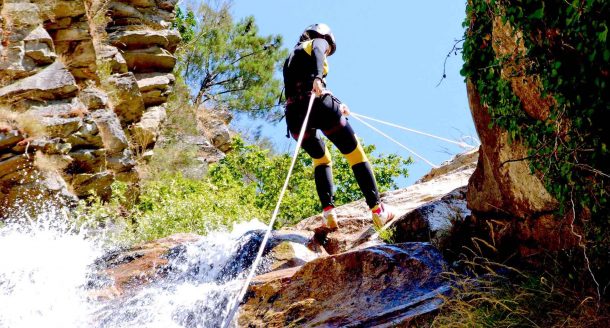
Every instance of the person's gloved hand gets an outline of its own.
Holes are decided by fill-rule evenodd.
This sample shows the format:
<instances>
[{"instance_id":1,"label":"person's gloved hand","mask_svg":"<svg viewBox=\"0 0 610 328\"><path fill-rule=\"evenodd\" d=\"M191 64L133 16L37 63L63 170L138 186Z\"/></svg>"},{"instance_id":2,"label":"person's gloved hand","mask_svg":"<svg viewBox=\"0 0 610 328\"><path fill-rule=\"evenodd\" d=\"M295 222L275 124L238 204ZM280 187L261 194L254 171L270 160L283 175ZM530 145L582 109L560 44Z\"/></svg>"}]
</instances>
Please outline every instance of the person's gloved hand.
<instances>
[{"instance_id":1,"label":"person's gloved hand","mask_svg":"<svg viewBox=\"0 0 610 328\"><path fill-rule=\"evenodd\" d=\"M340 103L340 108L339 108L341 113L345 116L349 116L351 112L350 112L349 108L346 104L342 103L341 105Z\"/></svg>"},{"instance_id":2,"label":"person's gloved hand","mask_svg":"<svg viewBox=\"0 0 610 328\"><path fill-rule=\"evenodd\" d=\"M316 78L313 82L313 87L312 92L314 92L318 98L320 96L324 93L325 89L324 85L322 82L319 78Z\"/></svg>"}]
</instances>

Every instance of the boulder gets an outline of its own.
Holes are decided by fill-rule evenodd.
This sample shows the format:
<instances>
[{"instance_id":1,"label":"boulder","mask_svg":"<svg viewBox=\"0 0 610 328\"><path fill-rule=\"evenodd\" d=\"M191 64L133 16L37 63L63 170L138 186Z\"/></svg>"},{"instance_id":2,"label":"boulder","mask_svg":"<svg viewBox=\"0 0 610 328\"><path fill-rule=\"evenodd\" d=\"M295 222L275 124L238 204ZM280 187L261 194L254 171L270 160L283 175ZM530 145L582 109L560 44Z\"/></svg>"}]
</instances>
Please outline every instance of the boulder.
<instances>
[{"instance_id":1,"label":"boulder","mask_svg":"<svg viewBox=\"0 0 610 328\"><path fill-rule=\"evenodd\" d=\"M70 17L64 17L62 18L56 19L53 21L49 21L45 22L44 26L49 30L55 30L64 29L68 27L72 24L72 18Z\"/></svg>"},{"instance_id":2,"label":"boulder","mask_svg":"<svg viewBox=\"0 0 610 328\"><path fill-rule=\"evenodd\" d=\"M25 155L16 155L9 158L0 161L0 180L5 180L10 179L12 174L18 171L23 170L31 169L33 164L33 157Z\"/></svg>"},{"instance_id":3,"label":"boulder","mask_svg":"<svg viewBox=\"0 0 610 328\"><path fill-rule=\"evenodd\" d=\"M121 52L127 63L129 69L134 72L171 72L176 64L176 58L167 50L157 46L153 46L145 49L128 50Z\"/></svg>"},{"instance_id":4,"label":"boulder","mask_svg":"<svg viewBox=\"0 0 610 328\"><path fill-rule=\"evenodd\" d=\"M86 14L85 9L85 4L83 1L65 0L55 0L51 1L47 0L31 0L31 2L38 4L39 8L43 8L43 14L46 20L58 20L66 18L78 17L82 16Z\"/></svg>"},{"instance_id":5,"label":"boulder","mask_svg":"<svg viewBox=\"0 0 610 328\"><path fill-rule=\"evenodd\" d=\"M393 233L393 242L421 241L430 242L441 250L445 250L446 246L451 243L451 235L454 225L462 223L472 213L467 209L466 195L467 189L465 186L456 189L439 199L430 202L402 216L395 220L390 224L389 228Z\"/></svg>"},{"instance_id":6,"label":"boulder","mask_svg":"<svg viewBox=\"0 0 610 328\"><path fill-rule=\"evenodd\" d=\"M317 259L297 268L287 269L256 277L250 287L239 314L238 325L252 327L282 327L299 325L333 327L360 326L406 326L414 323L417 318L439 308L442 303L442 295L448 292L450 288L440 275L446 270L446 265L439 252L428 243L406 243L393 245L382 245Z\"/></svg>"},{"instance_id":7,"label":"boulder","mask_svg":"<svg viewBox=\"0 0 610 328\"><path fill-rule=\"evenodd\" d=\"M231 133L228 127L224 122L220 121L213 121L208 124L207 127L206 135L208 135L213 146L224 152L230 151L232 144L232 138Z\"/></svg>"},{"instance_id":8,"label":"boulder","mask_svg":"<svg viewBox=\"0 0 610 328\"><path fill-rule=\"evenodd\" d=\"M91 86L90 86L80 92L78 96L81 102L85 105L88 110L102 109L107 107L108 103L108 97L106 93L101 90Z\"/></svg>"},{"instance_id":9,"label":"boulder","mask_svg":"<svg viewBox=\"0 0 610 328\"><path fill-rule=\"evenodd\" d=\"M16 30L22 28L31 28L37 26L42 23L42 19L40 13L39 7L35 4L24 2L5 2L1 8L0 15L3 17L10 17L10 30Z\"/></svg>"},{"instance_id":10,"label":"boulder","mask_svg":"<svg viewBox=\"0 0 610 328\"><path fill-rule=\"evenodd\" d=\"M96 53L91 39L79 42L56 42L57 51L65 56L65 60L69 62L70 70L76 78L88 79L93 81L97 79L96 70Z\"/></svg>"},{"instance_id":11,"label":"boulder","mask_svg":"<svg viewBox=\"0 0 610 328\"><path fill-rule=\"evenodd\" d=\"M112 90L110 93L114 111L120 119L122 125L126 126L131 123L139 121L144 111L144 104L134 74L130 72L129 73L119 74L114 74L108 78L106 82Z\"/></svg>"},{"instance_id":12,"label":"boulder","mask_svg":"<svg viewBox=\"0 0 610 328\"><path fill-rule=\"evenodd\" d=\"M84 173L72 175L70 182L71 188L76 196L83 197L90 196L94 194L104 199L108 199L111 194L111 190L110 186L114 180L114 174L109 170L96 173Z\"/></svg>"},{"instance_id":13,"label":"boulder","mask_svg":"<svg viewBox=\"0 0 610 328\"><path fill-rule=\"evenodd\" d=\"M109 7L109 11L111 16L115 19L123 19L128 18L142 20L143 16L141 12L137 9L127 4L119 2L112 2Z\"/></svg>"},{"instance_id":14,"label":"boulder","mask_svg":"<svg viewBox=\"0 0 610 328\"><path fill-rule=\"evenodd\" d=\"M98 56L99 60L103 65L107 65L108 74L121 73L127 73L128 71L127 63L117 48L109 45L101 45L98 50Z\"/></svg>"},{"instance_id":15,"label":"boulder","mask_svg":"<svg viewBox=\"0 0 610 328\"><path fill-rule=\"evenodd\" d=\"M56 61L33 76L27 77L7 86L0 88L0 100L7 101L15 101L23 99L38 100L48 100L63 99L71 97L75 95L78 89L73 76L60 61Z\"/></svg>"},{"instance_id":16,"label":"boulder","mask_svg":"<svg viewBox=\"0 0 610 328\"><path fill-rule=\"evenodd\" d=\"M0 151L3 151L11 148L25 138L24 137L24 136L16 130L11 130L9 131L0 131Z\"/></svg>"},{"instance_id":17,"label":"boulder","mask_svg":"<svg viewBox=\"0 0 610 328\"><path fill-rule=\"evenodd\" d=\"M133 155L130 149L129 148L122 150L122 152L114 154L109 155L106 159L106 164L108 168L112 170L116 173L126 172L131 170L136 164L135 160L133 159Z\"/></svg>"},{"instance_id":18,"label":"boulder","mask_svg":"<svg viewBox=\"0 0 610 328\"><path fill-rule=\"evenodd\" d=\"M142 74L136 74L136 78L138 81L138 85L142 94L143 100L146 106L157 106L166 102L173 89L172 87L175 81L175 77L170 73L144 73Z\"/></svg>"},{"instance_id":19,"label":"boulder","mask_svg":"<svg viewBox=\"0 0 610 328\"><path fill-rule=\"evenodd\" d=\"M137 49L143 49L155 46L167 49L171 52L175 51L176 47L180 40L179 32L174 30L167 31L169 30L118 30L109 35L111 44L122 50Z\"/></svg>"},{"instance_id":20,"label":"boulder","mask_svg":"<svg viewBox=\"0 0 610 328\"><path fill-rule=\"evenodd\" d=\"M173 12L173 11L175 7L178 2L178 0L156 0L157 4L157 6L161 9L171 12Z\"/></svg>"},{"instance_id":21,"label":"boulder","mask_svg":"<svg viewBox=\"0 0 610 328\"><path fill-rule=\"evenodd\" d=\"M17 41L15 42L11 42L5 47L0 47L3 56L0 62L0 87L13 83L17 79L19 79L33 75L40 71L40 69L32 58L25 56L25 45L24 41Z\"/></svg>"},{"instance_id":22,"label":"boulder","mask_svg":"<svg viewBox=\"0 0 610 328\"><path fill-rule=\"evenodd\" d=\"M497 127L489 128L491 120L487 107L483 104L473 84L469 80L467 87L470 106L477 130L481 141L480 154L476 169L469 182L467 195L468 205L473 212L509 215L522 218L542 213L553 211L558 205L557 201L549 194L540 178L531 173L527 157L527 150L520 141L510 141L508 133Z\"/></svg>"},{"instance_id":23,"label":"boulder","mask_svg":"<svg viewBox=\"0 0 610 328\"><path fill-rule=\"evenodd\" d=\"M443 243L450 237L445 234L449 220L436 217L434 208L447 210L447 215L457 218L468 215L468 210L464 208L463 189L467 184L474 169L473 161L476 161L477 156L466 156L469 160L463 161L465 155L461 155L444 165L453 169L447 169L445 174L439 175L425 182L418 183L403 189L382 193L381 198L382 202L392 207L395 214L394 220L386 223L383 229L395 229L395 236L402 241L413 241L405 236L420 235L424 236L428 233L428 237L414 240L433 241ZM326 230L318 229L322 224L323 220L321 214L303 220L290 229L316 232L315 237L324 247L329 254L336 254L351 249L373 245L379 242L379 234L373 229L370 210L363 199L336 208L338 217L339 231L330 233ZM416 215L417 211L422 212L429 212L433 215L411 226L409 220ZM405 237L398 237L401 232ZM405 230L400 230L403 225ZM447 194L451 194L444 199Z\"/></svg>"},{"instance_id":24,"label":"boulder","mask_svg":"<svg viewBox=\"0 0 610 328\"><path fill-rule=\"evenodd\" d=\"M444 162L437 168L433 168L426 174L415 182L417 184L426 182L434 179L441 176L450 174L457 171L468 170L473 172L476 167L477 162L479 156L478 147L471 150L458 154L448 161Z\"/></svg>"},{"instance_id":25,"label":"boulder","mask_svg":"<svg viewBox=\"0 0 610 328\"><path fill-rule=\"evenodd\" d=\"M264 260L265 267L263 271L274 271L301 266L310 261L320 256L320 254L327 255L322 249L318 249L318 253L313 251L306 246L310 239L302 236L304 240L296 242L288 240L282 241L271 249Z\"/></svg>"},{"instance_id":26,"label":"boulder","mask_svg":"<svg viewBox=\"0 0 610 328\"><path fill-rule=\"evenodd\" d=\"M32 58L37 65L47 65L53 63L57 57L54 51L54 46L52 38L42 26L39 26L31 31L24 39L24 45L25 55Z\"/></svg>"},{"instance_id":27,"label":"boulder","mask_svg":"<svg viewBox=\"0 0 610 328\"><path fill-rule=\"evenodd\" d=\"M72 25L69 28L58 30L54 32L54 38L55 42L68 41L77 41L90 40L91 38L88 27L85 25L76 26Z\"/></svg>"},{"instance_id":28,"label":"boulder","mask_svg":"<svg viewBox=\"0 0 610 328\"><path fill-rule=\"evenodd\" d=\"M14 153L25 153L26 151L31 152L35 152L39 151L46 155L65 155L72 149L72 145L63 141L62 139L58 138L40 138L38 139L34 139L27 143L21 143L17 145L11 149Z\"/></svg>"},{"instance_id":29,"label":"boulder","mask_svg":"<svg viewBox=\"0 0 610 328\"><path fill-rule=\"evenodd\" d=\"M75 206L77 201L74 195L70 193L65 182L57 172L50 171L24 170L25 176L14 184L9 187L4 194L0 194L0 218L4 218L9 217L15 213L38 213L43 208L49 208L49 206L55 206L55 208L61 208L67 206ZM18 207L16 211L14 207Z\"/></svg>"},{"instance_id":30,"label":"boulder","mask_svg":"<svg viewBox=\"0 0 610 328\"><path fill-rule=\"evenodd\" d=\"M82 125L82 120L78 117L69 118L53 117L42 117L40 121L44 127L49 137L56 138L67 138L80 129Z\"/></svg>"},{"instance_id":31,"label":"boulder","mask_svg":"<svg viewBox=\"0 0 610 328\"><path fill-rule=\"evenodd\" d=\"M135 167L129 170L124 172L119 172L115 174L115 180L127 183L130 186L128 187L130 191L127 197L135 200L138 196L140 195L136 192L140 181L140 177L138 172L137 172Z\"/></svg>"},{"instance_id":32,"label":"boulder","mask_svg":"<svg viewBox=\"0 0 610 328\"><path fill-rule=\"evenodd\" d=\"M87 119L83 121L82 125L79 130L72 134L67 138L67 142L71 144L73 148L93 147L100 148L104 147L103 141L100 135L96 124Z\"/></svg>"},{"instance_id":33,"label":"boulder","mask_svg":"<svg viewBox=\"0 0 610 328\"><path fill-rule=\"evenodd\" d=\"M106 149L78 149L72 151L68 154L73 160L68 170L73 173L86 173L97 172L106 167Z\"/></svg>"},{"instance_id":34,"label":"boulder","mask_svg":"<svg viewBox=\"0 0 610 328\"><path fill-rule=\"evenodd\" d=\"M170 257L168 255L177 253L188 244L194 243L202 238L194 234L175 234L168 237L142 244L126 250L121 250L109 253L97 261L97 265L100 271L99 275L106 278L107 284L96 290L91 292L91 295L100 299L112 299L122 295L127 291L135 292L134 290L158 279L160 274L162 275L165 267L169 264Z\"/></svg>"},{"instance_id":35,"label":"boulder","mask_svg":"<svg viewBox=\"0 0 610 328\"><path fill-rule=\"evenodd\" d=\"M139 74L135 74L136 79L141 92L146 92L154 90L158 90L165 91L169 89L175 82L175 76L171 73L143 73Z\"/></svg>"},{"instance_id":36,"label":"boulder","mask_svg":"<svg viewBox=\"0 0 610 328\"><path fill-rule=\"evenodd\" d=\"M156 6L155 0L118 0L124 3L126 3L136 7L147 8L151 7Z\"/></svg>"},{"instance_id":37,"label":"boulder","mask_svg":"<svg viewBox=\"0 0 610 328\"><path fill-rule=\"evenodd\" d=\"M128 147L128 143L126 135L121 127L120 122L117 116L114 112L105 110L96 110L91 113L92 119L96 124L105 147L110 154L117 153L122 151Z\"/></svg>"},{"instance_id":38,"label":"boulder","mask_svg":"<svg viewBox=\"0 0 610 328\"><path fill-rule=\"evenodd\" d=\"M141 149L146 149L156 141L161 123L166 119L166 109L162 106L155 106L147 109L144 113L141 120L131 127L131 136L132 142L136 143Z\"/></svg>"}]
</instances>

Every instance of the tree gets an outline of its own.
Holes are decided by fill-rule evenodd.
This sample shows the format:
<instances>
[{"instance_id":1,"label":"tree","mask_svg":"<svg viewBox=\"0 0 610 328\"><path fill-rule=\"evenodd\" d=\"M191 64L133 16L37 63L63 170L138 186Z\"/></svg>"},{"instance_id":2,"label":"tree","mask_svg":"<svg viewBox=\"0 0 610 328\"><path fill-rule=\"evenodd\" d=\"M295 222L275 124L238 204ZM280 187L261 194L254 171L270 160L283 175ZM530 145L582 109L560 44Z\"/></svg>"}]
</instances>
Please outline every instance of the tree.
<instances>
[{"instance_id":1,"label":"tree","mask_svg":"<svg viewBox=\"0 0 610 328\"><path fill-rule=\"evenodd\" d=\"M275 106L281 92L280 81L273 75L279 68L280 61L287 56L286 50L281 50L282 38L278 35L260 36L257 26L252 15L234 23L228 3L224 2L215 9L208 3L203 3L196 14L189 8L185 14L179 11L174 24L181 34L184 42L178 54L178 71L191 91L191 99L195 107L218 108L240 111L259 117L269 113Z\"/></svg>"}]
</instances>

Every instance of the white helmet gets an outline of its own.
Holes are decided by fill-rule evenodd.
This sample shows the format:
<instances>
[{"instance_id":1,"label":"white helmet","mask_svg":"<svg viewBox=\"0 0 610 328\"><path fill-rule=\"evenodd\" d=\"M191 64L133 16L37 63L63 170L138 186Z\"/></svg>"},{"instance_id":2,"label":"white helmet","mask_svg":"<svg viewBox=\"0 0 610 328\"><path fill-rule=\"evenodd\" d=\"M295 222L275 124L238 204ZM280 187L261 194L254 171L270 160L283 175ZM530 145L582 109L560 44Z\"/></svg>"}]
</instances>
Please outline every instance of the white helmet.
<instances>
[{"instance_id":1,"label":"white helmet","mask_svg":"<svg viewBox=\"0 0 610 328\"><path fill-rule=\"evenodd\" d=\"M301 42L309 40L316 38L322 38L327 41L331 48L329 56L333 54L336 50L336 44L334 36L329 26L323 23L317 23L319 24L314 24L307 27L302 34L299 41Z\"/></svg>"}]
</instances>

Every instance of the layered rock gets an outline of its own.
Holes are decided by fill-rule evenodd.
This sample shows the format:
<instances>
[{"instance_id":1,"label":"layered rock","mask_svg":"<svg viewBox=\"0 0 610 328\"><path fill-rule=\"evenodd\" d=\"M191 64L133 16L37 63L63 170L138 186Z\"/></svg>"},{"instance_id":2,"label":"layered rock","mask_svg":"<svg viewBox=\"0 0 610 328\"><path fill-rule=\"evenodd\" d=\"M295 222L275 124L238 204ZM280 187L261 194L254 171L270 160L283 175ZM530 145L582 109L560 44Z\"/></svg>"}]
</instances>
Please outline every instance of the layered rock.
<instances>
[{"instance_id":1,"label":"layered rock","mask_svg":"<svg viewBox=\"0 0 610 328\"><path fill-rule=\"evenodd\" d=\"M2 41L0 45L0 106L11 112L24 113L35 119L45 132L34 136L15 122L5 122L8 134L3 135L0 150L0 160L3 170L0 185L4 192L0 196L0 202L7 206L14 202L8 196L13 188L33 191L56 183L21 186L14 177L17 171L19 176L53 177L52 181L61 180L64 190L60 193L86 196L94 193L101 196L108 195L110 184L117 179L137 183L136 156L154 147L158 129L165 116L164 104L173 88L174 78L171 72L175 63L174 52L180 40L178 32L169 29L176 1L117 1L101 2L54 0L20 0L5 2L0 7ZM62 162L62 166L38 168L32 159L34 151L52 157L52 162Z\"/></svg>"}]
</instances>

